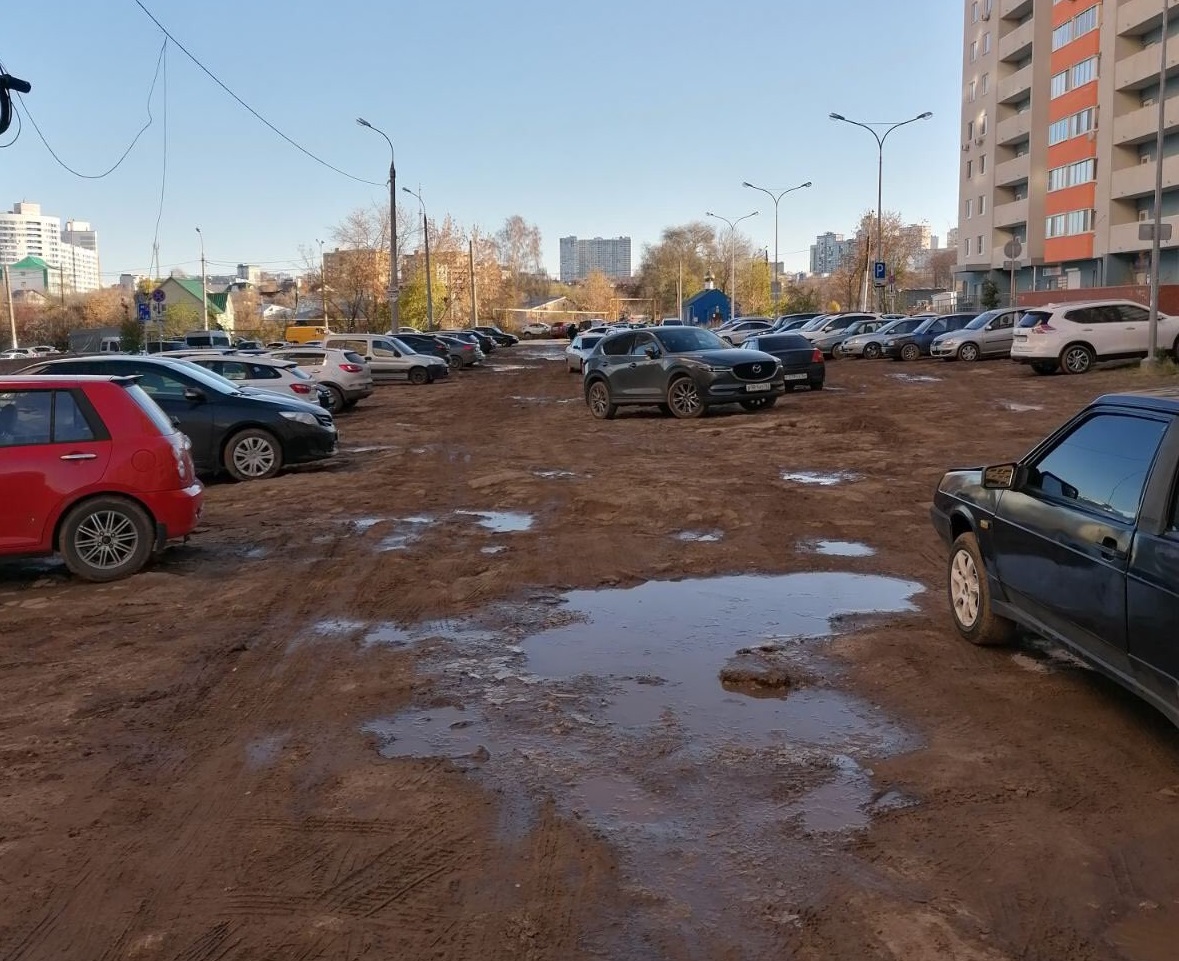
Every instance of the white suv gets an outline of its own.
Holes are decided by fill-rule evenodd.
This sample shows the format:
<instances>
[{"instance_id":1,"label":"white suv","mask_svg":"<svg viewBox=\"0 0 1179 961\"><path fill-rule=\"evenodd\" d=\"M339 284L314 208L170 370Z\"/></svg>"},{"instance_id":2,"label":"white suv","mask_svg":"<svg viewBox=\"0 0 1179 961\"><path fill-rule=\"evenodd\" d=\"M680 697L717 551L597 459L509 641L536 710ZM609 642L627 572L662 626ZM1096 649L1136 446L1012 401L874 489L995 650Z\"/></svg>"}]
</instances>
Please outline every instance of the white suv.
<instances>
[{"instance_id":1,"label":"white suv","mask_svg":"<svg viewBox=\"0 0 1179 961\"><path fill-rule=\"evenodd\" d=\"M1149 337L1148 310L1140 304L1126 300L1103 300L1049 305L1025 311L1016 328L1010 355L1013 361L1030 365L1036 373L1049 374L1059 369L1069 374L1087 373L1096 362L1123 359L1143 358L1147 355ZM1166 351L1179 347L1179 319L1159 313L1158 346Z\"/></svg>"}]
</instances>

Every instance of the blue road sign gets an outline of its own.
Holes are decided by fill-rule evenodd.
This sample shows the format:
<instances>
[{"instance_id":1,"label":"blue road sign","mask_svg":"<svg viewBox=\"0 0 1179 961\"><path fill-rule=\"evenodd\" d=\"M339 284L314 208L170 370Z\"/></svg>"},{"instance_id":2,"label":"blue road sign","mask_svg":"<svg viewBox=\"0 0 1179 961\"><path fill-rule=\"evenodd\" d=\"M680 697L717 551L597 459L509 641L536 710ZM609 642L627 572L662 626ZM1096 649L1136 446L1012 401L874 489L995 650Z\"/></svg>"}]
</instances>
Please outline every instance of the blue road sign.
<instances>
[{"instance_id":1,"label":"blue road sign","mask_svg":"<svg viewBox=\"0 0 1179 961\"><path fill-rule=\"evenodd\" d=\"M883 283L886 279L887 274L885 261L876 261L874 264L874 280L877 282Z\"/></svg>"},{"instance_id":2,"label":"blue road sign","mask_svg":"<svg viewBox=\"0 0 1179 961\"><path fill-rule=\"evenodd\" d=\"M137 317L139 321L146 322L150 320L150 305L146 303L139 303L137 306Z\"/></svg>"}]
</instances>

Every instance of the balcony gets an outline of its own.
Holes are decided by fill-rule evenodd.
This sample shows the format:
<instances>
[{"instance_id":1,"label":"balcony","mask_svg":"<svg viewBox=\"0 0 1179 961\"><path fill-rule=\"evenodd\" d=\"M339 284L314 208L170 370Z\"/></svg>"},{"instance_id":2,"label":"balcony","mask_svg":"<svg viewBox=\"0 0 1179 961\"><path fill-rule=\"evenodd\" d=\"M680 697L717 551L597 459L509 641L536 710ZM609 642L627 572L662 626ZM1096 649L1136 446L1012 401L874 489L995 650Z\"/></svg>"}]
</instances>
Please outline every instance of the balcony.
<instances>
[{"instance_id":1,"label":"balcony","mask_svg":"<svg viewBox=\"0 0 1179 961\"><path fill-rule=\"evenodd\" d=\"M1151 240L1139 240L1139 233L1140 223L1136 220L1125 224L1114 225L1110 227L1108 253L1128 253L1149 250L1151 246ZM1163 217L1163 224L1172 224L1173 236L1179 237L1179 216ZM1153 223L1153 220L1147 222Z\"/></svg>"},{"instance_id":2,"label":"balcony","mask_svg":"<svg viewBox=\"0 0 1179 961\"><path fill-rule=\"evenodd\" d=\"M1028 219L1029 201L1024 199L996 205L993 210L992 222L995 228L1003 229L1022 224L1026 224Z\"/></svg>"},{"instance_id":3,"label":"balcony","mask_svg":"<svg viewBox=\"0 0 1179 961\"><path fill-rule=\"evenodd\" d=\"M1001 146L1014 144L1029 140L1030 135L1033 111L1027 110L1000 121L996 126L996 143Z\"/></svg>"},{"instance_id":4,"label":"balcony","mask_svg":"<svg viewBox=\"0 0 1179 961\"><path fill-rule=\"evenodd\" d=\"M1118 91L1135 90L1157 84L1160 64L1160 47L1156 44L1148 47L1119 61L1115 70L1115 87ZM1168 74L1179 66L1179 42L1170 42L1167 49L1168 65Z\"/></svg>"},{"instance_id":5,"label":"balcony","mask_svg":"<svg viewBox=\"0 0 1179 961\"><path fill-rule=\"evenodd\" d=\"M1001 37L998 42L998 59L1002 62L1020 61L1031 55L1035 26L1035 20L1029 20Z\"/></svg>"},{"instance_id":6,"label":"balcony","mask_svg":"<svg viewBox=\"0 0 1179 961\"><path fill-rule=\"evenodd\" d=\"M1033 79L1033 66L1029 64L999 82L997 89L997 102L1006 104L1019 102L1026 99L1031 90Z\"/></svg>"},{"instance_id":7,"label":"balcony","mask_svg":"<svg viewBox=\"0 0 1179 961\"><path fill-rule=\"evenodd\" d=\"M994 181L996 187L1006 187L1030 180L1030 154L1025 154L997 164L995 168Z\"/></svg>"},{"instance_id":8,"label":"balcony","mask_svg":"<svg viewBox=\"0 0 1179 961\"><path fill-rule=\"evenodd\" d=\"M1156 168L1154 162L1142 163L1112 172L1110 192L1111 199L1122 200L1153 195L1155 183ZM1179 185L1179 156L1164 157L1163 166L1163 189L1168 190Z\"/></svg>"},{"instance_id":9,"label":"balcony","mask_svg":"<svg viewBox=\"0 0 1179 961\"><path fill-rule=\"evenodd\" d=\"M1117 9L1117 36L1139 36L1161 26L1162 4L1157 0L1128 0ZM1179 5L1172 1L1172 9Z\"/></svg>"},{"instance_id":10,"label":"balcony","mask_svg":"<svg viewBox=\"0 0 1179 961\"><path fill-rule=\"evenodd\" d=\"M1157 136L1158 122L1158 104L1151 104L1131 111L1114 119L1113 134L1114 145L1134 145L1154 140ZM1179 98L1171 97L1166 104L1164 129L1168 134L1179 130Z\"/></svg>"},{"instance_id":11,"label":"balcony","mask_svg":"<svg viewBox=\"0 0 1179 961\"><path fill-rule=\"evenodd\" d=\"M1003 19L1020 19L1032 12L1033 6L1033 0L999 0L998 7L999 16Z\"/></svg>"}]
</instances>

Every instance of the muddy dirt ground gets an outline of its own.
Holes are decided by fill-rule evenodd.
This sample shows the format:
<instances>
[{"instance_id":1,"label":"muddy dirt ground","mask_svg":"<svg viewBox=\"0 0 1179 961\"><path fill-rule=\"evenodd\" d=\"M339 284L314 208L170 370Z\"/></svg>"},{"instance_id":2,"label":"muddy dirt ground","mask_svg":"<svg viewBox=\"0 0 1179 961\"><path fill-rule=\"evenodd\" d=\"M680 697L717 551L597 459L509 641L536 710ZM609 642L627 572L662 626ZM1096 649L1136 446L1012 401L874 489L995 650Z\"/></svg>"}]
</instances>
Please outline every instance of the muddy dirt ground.
<instances>
[{"instance_id":1,"label":"muddy dirt ground","mask_svg":"<svg viewBox=\"0 0 1179 961\"><path fill-rule=\"evenodd\" d=\"M1016 457L1095 394L1145 383L1131 370L1041 379L1002 361L972 366L845 361L830 364L828 391L791 395L771 411L676 422L645 412L594 422L552 347L527 344L438 386L384 388L340 421L343 451L334 461L257 484L211 483L203 531L140 577L104 588L71 581L55 561L0 564L0 961L423 959L490 961L832 959L928 961L1168 961L1179 943L1179 736L1158 714L1058 652L1030 640L1015 650L975 650L951 635L941 586L945 554L926 518L932 490L943 469Z\"/></svg>"}]
</instances>

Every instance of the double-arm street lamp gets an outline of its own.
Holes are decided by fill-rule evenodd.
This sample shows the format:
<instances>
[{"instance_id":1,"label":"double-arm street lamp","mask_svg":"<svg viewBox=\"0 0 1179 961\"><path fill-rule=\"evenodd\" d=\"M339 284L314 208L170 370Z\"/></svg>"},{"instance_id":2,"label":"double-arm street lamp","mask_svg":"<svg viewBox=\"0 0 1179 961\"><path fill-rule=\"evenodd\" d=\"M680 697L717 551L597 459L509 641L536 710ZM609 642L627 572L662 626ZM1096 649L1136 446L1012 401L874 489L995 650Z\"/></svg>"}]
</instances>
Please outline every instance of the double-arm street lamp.
<instances>
[{"instance_id":1,"label":"double-arm street lamp","mask_svg":"<svg viewBox=\"0 0 1179 961\"><path fill-rule=\"evenodd\" d=\"M381 130L362 118L357 118L356 123L374 131L384 138L389 145L391 154L389 173L390 263L390 273L388 289L388 298L392 330L398 331L400 326L399 317L399 291L397 247L396 196L396 177L394 149L391 139Z\"/></svg>"},{"instance_id":2,"label":"double-arm street lamp","mask_svg":"<svg viewBox=\"0 0 1179 961\"><path fill-rule=\"evenodd\" d=\"M851 120L840 114L834 112L829 114L831 119L847 123L867 130L875 139L878 145L878 198L877 221L877 241L876 256L878 260L883 260L882 230L882 194L883 148L885 140L892 131L913 122L929 119L933 116L932 112L927 111L907 120L891 124L883 123L864 123ZM881 286L877 298L878 309L883 307L883 286ZM883 133L878 132L877 127L886 127Z\"/></svg>"},{"instance_id":3,"label":"double-arm street lamp","mask_svg":"<svg viewBox=\"0 0 1179 961\"><path fill-rule=\"evenodd\" d=\"M732 321L735 317L736 293L736 247L735 238L736 226L744 220L756 216L757 210L738 218L734 221L716 214L710 211L706 211L706 216L714 218L726 223L730 229L731 262L730 281L730 313L729 320Z\"/></svg>"},{"instance_id":4,"label":"double-arm street lamp","mask_svg":"<svg viewBox=\"0 0 1179 961\"><path fill-rule=\"evenodd\" d=\"M793 191L813 186L810 181L798 185L781 191L776 194L769 189L755 185L746 181L742 186L766 193L774 202L774 261L771 290L775 316L776 315L780 299L781 287L779 272L778 242L779 236L779 231L778 227L779 203L783 196Z\"/></svg>"},{"instance_id":5,"label":"double-arm street lamp","mask_svg":"<svg viewBox=\"0 0 1179 961\"><path fill-rule=\"evenodd\" d=\"M416 192L407 187L402 187L403 191L416 198L419 202L423 225L425 253L426 281L427 313L427 330L434 330L434 317L432 291L432 277L429 240L429 230L426 209L421 194L421 188Z\"/></svg>"}]
</instances>

